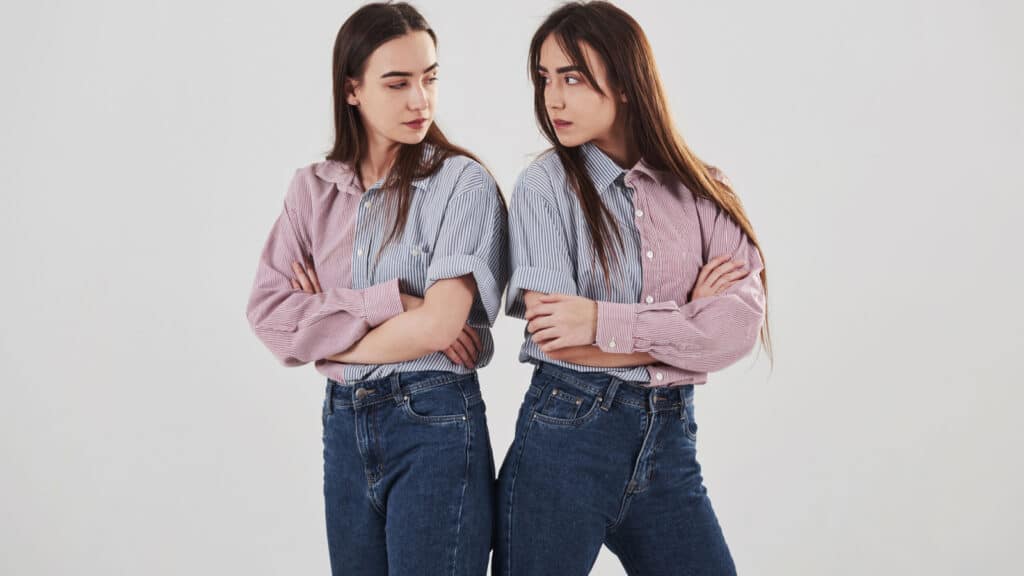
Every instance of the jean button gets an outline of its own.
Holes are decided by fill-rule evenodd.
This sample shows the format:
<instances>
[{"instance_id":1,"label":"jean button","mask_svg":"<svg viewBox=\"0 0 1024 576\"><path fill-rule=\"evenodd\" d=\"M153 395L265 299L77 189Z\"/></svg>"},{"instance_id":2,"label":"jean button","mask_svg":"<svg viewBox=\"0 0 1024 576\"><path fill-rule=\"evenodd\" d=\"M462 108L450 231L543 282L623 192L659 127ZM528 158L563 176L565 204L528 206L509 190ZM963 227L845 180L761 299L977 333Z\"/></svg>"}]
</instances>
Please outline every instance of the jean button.
<instances>
[{"instance_id":1,"label":"jean button","mask_svg":"<svg viewBox=\"0 0 1024 576\"><path fill-rule=\"evenodd\" d=\"M355 397L357 400L361 400L365 398L368 394L367 390L364 388L358 388L355 393Z\"/></svg>"}]
</instances>

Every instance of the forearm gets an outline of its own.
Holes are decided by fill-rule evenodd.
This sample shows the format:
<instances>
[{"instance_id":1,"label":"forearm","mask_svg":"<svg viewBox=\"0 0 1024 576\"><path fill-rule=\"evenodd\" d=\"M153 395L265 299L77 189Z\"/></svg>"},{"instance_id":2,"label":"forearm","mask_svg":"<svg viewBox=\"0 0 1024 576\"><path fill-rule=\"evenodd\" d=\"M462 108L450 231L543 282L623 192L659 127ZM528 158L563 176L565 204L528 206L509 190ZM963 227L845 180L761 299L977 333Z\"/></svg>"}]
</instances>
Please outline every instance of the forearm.
<instances>
[{"instance_id":1,"label":"forearm","mask_svg":"<svg viewBox=\"0 0 1024 576\"><path fill-rule=\"evenodd\" d=\"M428 354L445 350L461 331L467 320L476 285L470 276L441 280L428 289L422 306L393 317L369 332L351 347L326 359L345 363L376 364L402 362L416 359Z\"/></svg>"},{"instance_id":2,"label":"forearm","mask_svg":"<svg viewBox=\"0 0 1024 576\"><path fill-rule=\"evenodd\" d=\"M428 354L439 351L434 339L429 337L433 328L433 323L422 307L396 316L372 330L348 349L328 357L332 361L357 364L381 364L402 362L416 359Z\"/></svg>"}]
</instances>

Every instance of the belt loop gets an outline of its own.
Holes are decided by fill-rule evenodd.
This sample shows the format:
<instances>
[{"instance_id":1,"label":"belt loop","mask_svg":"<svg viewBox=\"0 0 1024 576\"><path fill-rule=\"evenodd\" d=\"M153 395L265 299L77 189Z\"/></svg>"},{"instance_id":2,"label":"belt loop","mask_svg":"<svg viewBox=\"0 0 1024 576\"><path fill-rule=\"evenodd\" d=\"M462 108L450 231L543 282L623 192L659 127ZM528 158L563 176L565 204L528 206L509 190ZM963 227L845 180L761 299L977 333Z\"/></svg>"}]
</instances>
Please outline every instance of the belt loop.
<instances>
[{"instance_id":1,"label":"belt loop","mask_svg":"<svg viewBox=\"0 0 1024 576\"><path fill-rule=\"evenodd\" d=\"M687 402L686 398L687 386L683 385L678 387L680 399L680 420L687 420Z\"/></svg>"},{"instance_id":2,"label":"belt loop","mask_svg":"<svg viewBox=\"0 0 1024 576\"><path fill-rule=\"evenodd\" d=\"M397 372L389 377L392 395L396 405L400 405L404 403L404 393L403 395L400 379L400 372Z\"/></svg>"},{"instance_id":3,"label":"belt loop","mask_svg":"<svg viewBox=\"0 0 1024 576\"><path fill-rule=\"evenodd\" d=\"M616 377L612 377L601 405L601 409L606 412L610 409L612 402L620 384L620 380Z\"/></svg>"},{"instance_id":4,"label":"belt loop","mask_svg":"<svg viewBox=\"0 0 1024 576\"><path fill-rule=\"evenodd\" d=\"M326 385L326 392L325 390L327 408L327 412L329 415L333 415L334 411L333 399L334 385L333 381L329 378Z\"/></svg>"}]
</instances>

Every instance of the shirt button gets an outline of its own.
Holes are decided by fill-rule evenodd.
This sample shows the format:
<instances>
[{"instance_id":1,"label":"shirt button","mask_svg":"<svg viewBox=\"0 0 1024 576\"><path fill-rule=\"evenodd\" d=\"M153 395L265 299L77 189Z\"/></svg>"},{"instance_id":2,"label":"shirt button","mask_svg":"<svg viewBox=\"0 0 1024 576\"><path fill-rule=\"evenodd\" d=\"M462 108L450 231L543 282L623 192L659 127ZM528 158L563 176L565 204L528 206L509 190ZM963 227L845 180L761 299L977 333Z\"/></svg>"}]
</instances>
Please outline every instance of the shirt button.
<instances>
[{"instance_id":1,"label":"shirt button","mask_svg":"<svg viewBox=\"0 0 1024 576\"><path fill-rule=\"evenodd\" d=\"M364 202L364 207L369 208L371 205L371 200L370 202L369 200Z\"/></svg>"},{"instance_id":2,"label":"shirt button","mask_svg":"<svg viewBox=\"0 0 1024 576\"><path fill-rule=\"evenodd\" d=\"M614 338L612 338L609 342L608 344L609 348L615 348L616 346L616 344Z\"/></svg>"},{"instance_id":3,"label":"shirt button","mask_svg":"<svg viewBox=\"0 0 1024 576\"><path fill-rule=\"evenodd\" d=\"M414 255L418 255L419 253L419 249L417 248L412 248L411 250L411 254Z\"/></svg>"},{"instance_id":4,"label":"shirt button","mask_svg":"<svg viewBox=\"0 0 1024 576\"><path fill-rule=\"evenodd\" d=\"M643 211L638 209L638 210L635 211L635 214L637 218L641 218L643 215Z\"/></svg>"},{"instance_id":5,"label":"shirt button","mask_svg":"<svg viewBox=\"0 0 1024 576\"><path fill-rule=\"evenodd\" d=\"M653 251L647 251L646 253L646 257L649 259L653 259L654 254Z\"/></svg>"},{"instance_id":6,"label":"shirt button","mask_svg":"<svg viewBox=\"0 0 1024 576\"><path fill-rule=\"evenodd\" d=\"M663 380L663 374L660 372L659 372L655 374L655 378L660 381Z\"/></svg>"},{"instance_id":7,"label":"shirt button","mask_svg":"<svg viewBox=\"0 0 1024 576\"><path fill-rule=\"evenodd\" d=\"M645 298L646 303L648 303L649 304L654 302L654 300L653 296L649 295Z\"/></svg>"},{"instance_id":8,"label":"shirt button","mask_svg":"<svg viewBox=\"0 0 1024 576\"><path fill-rule=\"evenodd\" d=\"M360 247L357 251L357 255L360 256L364 255L363 254L363 249L361 248Z\"/></svg>"}]
</instances>

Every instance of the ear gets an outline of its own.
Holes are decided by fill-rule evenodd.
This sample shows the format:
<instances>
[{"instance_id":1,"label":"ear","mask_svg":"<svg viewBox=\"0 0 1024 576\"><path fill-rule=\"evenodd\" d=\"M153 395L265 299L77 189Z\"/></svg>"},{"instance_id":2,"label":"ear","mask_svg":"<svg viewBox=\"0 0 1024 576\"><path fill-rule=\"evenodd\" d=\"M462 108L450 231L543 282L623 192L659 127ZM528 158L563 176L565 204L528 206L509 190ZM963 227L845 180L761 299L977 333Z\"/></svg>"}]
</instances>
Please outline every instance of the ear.
<instances>
[{"instance_id":1,"label":"ear","mask_svg":"<svg viewBox=\"0 0 1024 576\"><path fill-rule=\"evenodd\" d=\"M358 98L355 93L355 90L357 86L357 81L350 78L345 80L345 93L346 101L349 105L354 106L358 106L359 102Z\"/></svg>"},{"instance_id":2,"label":"ear","mask_svg":"<svg viewBox=\"0 0 1024 576\"><path fill-rule=\"evenodd\" d=\"M624 91L620 91L620 101L623 103L627 103L628 101L626 94Z\"/></svg>"}]
</instances>

